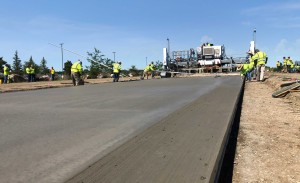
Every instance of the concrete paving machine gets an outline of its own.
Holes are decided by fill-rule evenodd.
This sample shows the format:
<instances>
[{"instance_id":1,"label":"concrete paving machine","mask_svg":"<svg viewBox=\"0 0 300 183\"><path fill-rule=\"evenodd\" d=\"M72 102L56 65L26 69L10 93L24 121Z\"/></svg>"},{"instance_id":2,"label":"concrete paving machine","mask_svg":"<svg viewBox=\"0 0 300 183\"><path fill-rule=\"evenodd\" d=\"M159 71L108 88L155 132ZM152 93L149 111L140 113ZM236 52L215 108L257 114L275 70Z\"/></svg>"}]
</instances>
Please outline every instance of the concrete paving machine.
<instances>
[{"instance_id":1,"label":"concrete paving machine","mask_svg":"<svg viewBox=\"0 0 300 183\"><path fill-rule=\"evenodd\" d=\"M210 43L206 43L197 48L196 51L192 48L188 50L174 51L173 50L171 54L167 48L163 48L163 55L164 57L163 62L165 71L160 73L162 77L168 77L172 75L172 73L178 73L182 72L193 73L208 72L212 73L221 72L230 72L234 71L236 64L244 63L246 61L246 57L232 58L227 58L225 51L225 46L216 45L216 46Z\"/></svg>"}]
</instances>

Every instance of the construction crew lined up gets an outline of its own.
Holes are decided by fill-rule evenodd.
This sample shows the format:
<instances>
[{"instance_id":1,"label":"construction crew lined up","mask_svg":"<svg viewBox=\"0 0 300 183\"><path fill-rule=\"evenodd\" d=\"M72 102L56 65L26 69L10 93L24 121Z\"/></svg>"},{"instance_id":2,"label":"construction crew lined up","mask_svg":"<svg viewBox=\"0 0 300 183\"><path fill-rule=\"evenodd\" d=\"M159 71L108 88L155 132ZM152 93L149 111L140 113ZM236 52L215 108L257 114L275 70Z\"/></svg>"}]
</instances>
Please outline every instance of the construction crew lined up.
<instances>
[{"instance_id":1,"label":"construction crew lined up","mask_svg":"<svg viewBox=\"0 0 300 183\"><path fill-rule=\"evenodd\" d=\"M287 72L290 73L294 71L294 64L290 57L286 58L287 57L283 57L283 72Z\"/></svg>"},{"instance_id":2,"label":"construction crew lined up","mask_svg":"<svg viewBox=\"0 0 300 183\"><path fill-rule=\"evenodd\" d=\"M265 65L267 64L268 58L266 54L266 53L263 52L258 49L255 49L255 54L252 58L254 61L254 65L256 65L257 74L256 79L258 81L262 81L260 82L264 81L264 77Z\"/></svg>"},{"instance_id":3,"label":"construction crew lined up","mask_svg":"<svg viewBox=\"0 0 300 183\"><path fill-rule=\"evenodd\" d=\"M82 62L79 60L73 64L71 68L71 72L72 80L74 86L78 86L80 84L81 76L83 71L82 66Z\"/></svg>"},{"instance_id":4,"label":"construction crew lined up","mask_svg":"<svg viewBox=\"0 0 300 183\"><path fill-rule=\"evenodd\" d=\"M117 63L113 63L113 82L118 82L119 80L120 73L121 69L121 64L123 63L119 62L115 62Z\"/></svg>"}]
</instances>

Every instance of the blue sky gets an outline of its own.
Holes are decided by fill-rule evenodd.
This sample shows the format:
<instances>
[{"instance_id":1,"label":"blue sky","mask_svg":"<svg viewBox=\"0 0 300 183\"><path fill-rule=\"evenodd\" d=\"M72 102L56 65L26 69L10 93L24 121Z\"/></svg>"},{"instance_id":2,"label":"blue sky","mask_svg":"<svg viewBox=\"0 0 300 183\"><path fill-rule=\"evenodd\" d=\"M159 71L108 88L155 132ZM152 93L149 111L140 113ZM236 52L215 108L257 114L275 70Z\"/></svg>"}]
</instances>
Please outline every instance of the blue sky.
<instances>
[{"instance_id":1,"label":"blue sky","mask_svg":"<svg viewBox=\"0 0 300 183\"><path fill-rule=\"evenodd\" d=\"M217 45L225 45L227 56L246 56L246 52L249 48L253 35L254 27L257 31L256 38L257 43L256 47L266 52L269 58L268 66L275 66L275 62L285 56L290 56L294 60L300 60L300 1L292 1L266 0L262 1L244 0L217 0L213 1L193 0L186 1L172 0L62 0L11 0L7 1L1 0L0 33L0 55L11 65L16 49L23 63L31 57L38 65L44 56L47 61L47 66L52 66L57 70L61 70L62 61L60 49L49 44L50 43L57 45L64 43L64 48L75 52L87 58L87 52L93 52L94 47L101 51L105 58L113 59L113 51L117 62L122 60L123 68L127 69L133 65L142 70L145 66L146 62L163 60L162 48L167 47L167 38L169 38L171 51L194 49L204 42L211 42ZM90 65L85 59L64 50L64 61L69 60L73 62L79 58L83 61L83 65Z\"/></svg>"}]
</instances>

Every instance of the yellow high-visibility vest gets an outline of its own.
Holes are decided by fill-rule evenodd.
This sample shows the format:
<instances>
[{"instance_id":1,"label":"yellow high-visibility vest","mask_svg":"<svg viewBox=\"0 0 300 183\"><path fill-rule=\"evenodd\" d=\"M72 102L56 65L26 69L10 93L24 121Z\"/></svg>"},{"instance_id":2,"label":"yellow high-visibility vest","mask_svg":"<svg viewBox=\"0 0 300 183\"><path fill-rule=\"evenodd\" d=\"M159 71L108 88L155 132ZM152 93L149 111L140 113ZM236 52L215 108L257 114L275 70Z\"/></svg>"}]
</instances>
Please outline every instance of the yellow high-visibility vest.
<instances>
[{"instance_id":1,"label":"yellow high-visibility vest","mask_svg":"<svg viewBox=\"0 0 300 183\"><path fill-rule=\"evenodd\" d=\"M113 72L115 73L119 73L121 69L121 65L118 63L114 63L113 66Z\"/></svg>"},{"instance_id":2,"label":"yellow high-visibility vest","mask_svg":"<svg viewBox=\"0 0 300 183\"><path fill-rule=\"evenodd\" d=\"M78 61L74 63L71 68L71 72L80 73L81 75L82 71L82 67L80 63L80 61Z\"/></svg>"},{"instance_id":3,"label":"yellow high-visibility vest","mask_svg":"<svg viewBox=\"0 0 300 183\"><path fill-rule=\"evenodd\" d=\"M26 73L29 74L31 74L31 71L29 67L26 68Z\"/></svg>"},{"instance_id":4,"label":"yellow high-visibility vest","mask_svg":"<svg viewBox=\"0 0 300 183\"><path fill-rule=\"evenodd\" d=\"M4 70L4 75L9 75L9 68L6 66L4 66L3 72Z\"/></svg>"},{"instance_id":5,"label":"yellow high-visibility vest","mask_svg":"<svg viewBox=\"0 0 300 183\"><path fill-rule=\"evenodd\" d=\"M266 60L267 56L266 53L265 53L261 51L260 51L255 54L253 59L256 60L257 58L257 65L265 65L266 64Z\"/></svg>"}]
</instances>

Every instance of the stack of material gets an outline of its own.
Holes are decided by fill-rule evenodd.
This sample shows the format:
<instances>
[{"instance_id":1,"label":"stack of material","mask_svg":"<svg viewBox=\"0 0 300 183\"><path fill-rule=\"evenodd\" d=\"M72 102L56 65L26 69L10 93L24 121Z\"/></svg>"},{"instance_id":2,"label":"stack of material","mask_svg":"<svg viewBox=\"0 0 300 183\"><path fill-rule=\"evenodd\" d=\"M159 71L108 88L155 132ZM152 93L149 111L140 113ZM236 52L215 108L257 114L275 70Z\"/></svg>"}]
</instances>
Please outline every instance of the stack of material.
<instances>
[{"instance_id":1,"label":"stack of material","mask_svg":"<svg viewBox=\"0 0 300 183\"><path fill-rule=\"evenodd\" d=\"M272 94L272 97L276 98L281 97L283 97L287 95L288 93L293 92L300 92L300 80L295 80L297 81L282 84L280 89Z\"/></svg>"}]
</instances>

